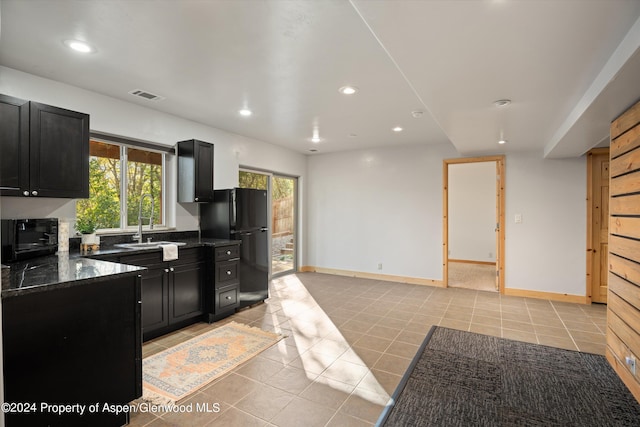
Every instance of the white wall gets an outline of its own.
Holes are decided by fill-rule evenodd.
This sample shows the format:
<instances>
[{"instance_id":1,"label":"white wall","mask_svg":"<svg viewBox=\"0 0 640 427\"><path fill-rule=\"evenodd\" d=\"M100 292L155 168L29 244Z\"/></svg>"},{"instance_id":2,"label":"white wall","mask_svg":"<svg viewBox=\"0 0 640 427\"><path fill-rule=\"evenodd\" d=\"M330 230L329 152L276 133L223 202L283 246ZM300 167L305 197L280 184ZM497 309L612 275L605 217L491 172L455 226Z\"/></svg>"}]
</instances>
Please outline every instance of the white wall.
<instances>
[{"instance_id":1,"label":"white wall","mask_svg":"<svg viewBox=\"0 0 640 427\"><path fill-rule=\"evenodd\" d=\"M505 279L507 287L586 296L586 157L570 159L543 159L536 153L507 155L506 168L506 206ZM516 225L514 218L516 214L522 214L522 223Z\"/></svg>"},{"instance_id":2,"label":"white wall","mask_svg":"<svg viewBox=\"0 0 640 427\"><path fill-rule=\"evenodd\" d=\"M0 66L0 93L20 98L49 104L90 114L90 130L147 141L171 147L179 140L195 138L215 144L215 159L214 182L216 188L230 188L238 185L238 165L254 167L299 177L302 185L306 171L306 156L271 144L224 131L96 93ZM15 197L3 197L1 217L52 217L75 218L75 201L63 199L35 199ZM197 204L177 204L174 190L167 195L167 217L178 230L193 230L198 228ZM176 161L169 161L167 169L170 190L175 189L175 179Z\"/></svg>"},{"instance_id":3,"label":"white wall","mask_svg":"<svg viewBox=\"0 0 640 427\"><path fill-rule=\"evenodd\" d=\"M496 242L496 161L493 162L481 162L454 164L450 164L448 168L448 215L449 259L495 262Z\"/></svg>"},{"instance_id":4,"label":"white wall","mask_svg":"<svg viewBox=\"0 0 640 427\"><path fill-rule=\"evenodd\" d=\"M459 157L450 145L374 149L313 156L308 159L308 230L307 265L318 267L442 280L442 159ZM586 295L585 271L586 229L586 164L584 159L544 160L538 152L506 155L506 217L506 287L578 295ZM522 213L523 223L513 224L514 213ZM381 261L384 269L376 270Z\"/></svg>"},{"instance_id":5,"label":"white wall","mask_svg":"<svg viewBox=\"0 0 640 427\"><path fill-rule=\"evenodd\" d=\"M450 144L433 146L415 146L377 149L311 156L308 162L308 265L320 267L434 279L442 279L442 158L456 157L456 152ZM378 263L382 263L382 270L377 269Z\"/></svg>"}]
</instances>

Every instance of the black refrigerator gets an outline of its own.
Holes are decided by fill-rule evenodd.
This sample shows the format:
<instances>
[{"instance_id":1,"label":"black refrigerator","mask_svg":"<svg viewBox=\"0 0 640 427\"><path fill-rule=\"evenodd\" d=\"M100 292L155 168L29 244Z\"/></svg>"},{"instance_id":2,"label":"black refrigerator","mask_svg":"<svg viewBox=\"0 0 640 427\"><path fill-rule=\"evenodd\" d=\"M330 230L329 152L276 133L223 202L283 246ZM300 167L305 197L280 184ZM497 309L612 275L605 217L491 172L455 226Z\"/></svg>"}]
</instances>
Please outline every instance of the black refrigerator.
<instances>
[{"instance_id":1,"label":"black refrigerator","mask_svg":"<svg viewBox=\"0 0 640 427\"><path fill-rule=\"evenodd\" d=\"M215 238L235 240L240 240L240 265L239 269L240 289L239 295L240 301L240 308L252 305L265 300L268 296L269 255L268 250L268 199L266 190L235 188L236 189L215 190L213 202L200 204L200 215L201 237L206 238Z\"/></svg>"}]
</instances>

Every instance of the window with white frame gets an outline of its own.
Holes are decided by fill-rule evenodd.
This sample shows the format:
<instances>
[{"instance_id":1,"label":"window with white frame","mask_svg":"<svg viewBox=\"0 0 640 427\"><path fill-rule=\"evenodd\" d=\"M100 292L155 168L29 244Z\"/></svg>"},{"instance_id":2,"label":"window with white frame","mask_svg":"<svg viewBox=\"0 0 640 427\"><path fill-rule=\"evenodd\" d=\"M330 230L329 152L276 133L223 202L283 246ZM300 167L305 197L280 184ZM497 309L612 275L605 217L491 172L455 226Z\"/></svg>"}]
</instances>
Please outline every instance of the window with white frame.
<instances>
[{"instance_id":1,"label":"window with white frame","mask_svg":"<svg viewBox=\"0 0 640 427\"><path fill-rule=\"evenodd\" d=\"M165 153L146 149L96 140L90 140L90 174L89 179L90 195L88 199L78 200L76 204L77 218L95 225L98 230L109 231L123 230L137 226L140 206L147 226L153 205L153 224L164 226L164 177ZM142 198L143 204L139 206Z\"/></svg>"}]
</instances>

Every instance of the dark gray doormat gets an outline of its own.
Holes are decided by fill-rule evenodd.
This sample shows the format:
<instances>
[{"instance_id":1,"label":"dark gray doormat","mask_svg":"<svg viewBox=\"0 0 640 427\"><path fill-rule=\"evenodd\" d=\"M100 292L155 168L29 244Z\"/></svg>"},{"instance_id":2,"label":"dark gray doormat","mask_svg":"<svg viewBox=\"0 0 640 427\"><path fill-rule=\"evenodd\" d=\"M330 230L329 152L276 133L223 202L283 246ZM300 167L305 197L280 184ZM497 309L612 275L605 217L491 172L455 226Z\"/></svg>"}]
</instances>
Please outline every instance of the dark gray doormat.
<instances>
[{"instance_id":1,"label":"dark gray doormat","mask_svg":"<svg viewBox=\"0 0 640 427\"><path fill-rule=\"evenodd\" d=\"M640 405L612 369L604 356L561 349L433 326L377 423L380 426L631 426L640 426Z\"/></svg>"}]
</instances>

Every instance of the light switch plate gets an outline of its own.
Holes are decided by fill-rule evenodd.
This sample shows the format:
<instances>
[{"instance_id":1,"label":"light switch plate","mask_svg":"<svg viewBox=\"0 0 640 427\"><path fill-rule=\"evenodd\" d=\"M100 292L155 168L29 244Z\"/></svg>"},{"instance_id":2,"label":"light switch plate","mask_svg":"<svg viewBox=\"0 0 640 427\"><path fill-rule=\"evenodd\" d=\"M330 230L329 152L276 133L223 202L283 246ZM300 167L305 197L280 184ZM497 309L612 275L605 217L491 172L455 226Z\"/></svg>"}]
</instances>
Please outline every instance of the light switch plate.
<instances>
[{"instance_id":1,"label":"light switch plate","mask_svg":"<svg viewBox=\"0 0 640 427\"><path fill-rule=\"evenodd\" d=\"M522 223L522 214L515 214L515 223Z\"/></svg>"}]
</instances>

